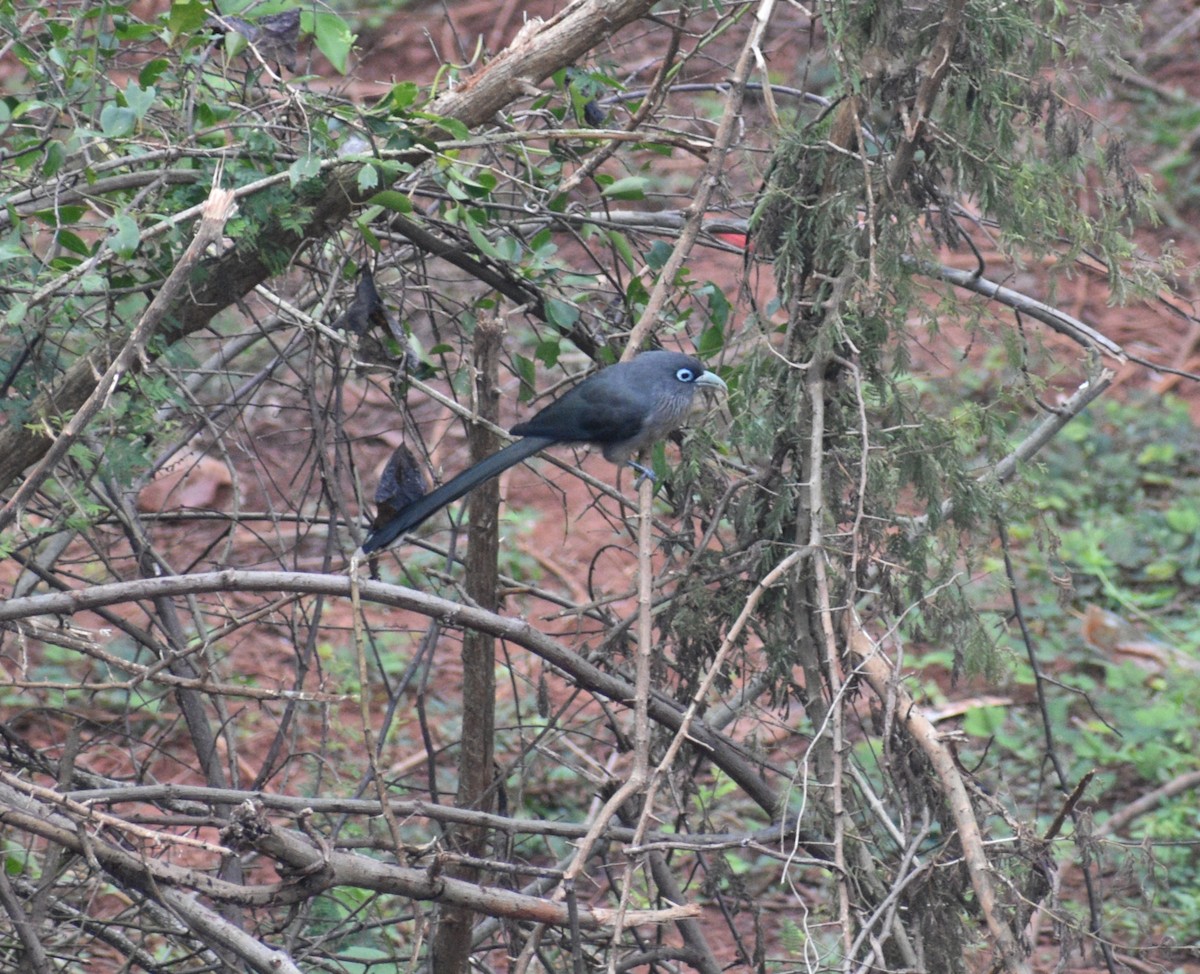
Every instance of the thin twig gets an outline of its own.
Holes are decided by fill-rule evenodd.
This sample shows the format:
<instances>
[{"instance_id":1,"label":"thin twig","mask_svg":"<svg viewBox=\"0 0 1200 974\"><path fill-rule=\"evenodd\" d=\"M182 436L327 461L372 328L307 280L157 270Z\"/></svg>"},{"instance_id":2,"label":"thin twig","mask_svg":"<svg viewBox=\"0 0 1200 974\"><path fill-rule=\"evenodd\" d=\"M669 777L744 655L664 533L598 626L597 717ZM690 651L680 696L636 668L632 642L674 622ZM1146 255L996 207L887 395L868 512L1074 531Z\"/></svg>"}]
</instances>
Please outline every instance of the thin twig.
<instances>
[{"instance_id":1,"label":"thin twig","mask_svg":"<svg viewBox=\"0 0 1200 974\"><path fill-rule=\"evenodd\" d=\"M46 951L9 880L7 869L0 869L0 907L7 913L24 951L22 968L27 969L37 974L51 974L52 969Z\"/></svg>"},{"instance_id":2,"label":"thin twig","mask_svg":"<svg viewBox=\"0 0 1200 974\"><path fill-rule=\"evenodd\" d=\"M851 634L850 648L858 660L858 667L881 700L894 693L899 697L898 718L929 761L937 775L951 815L955 823L965 865L981 912L1004 967L1011 974L1030 974L1031 968L1011 929L1002 916L991 878L991 866L986 855L982 836L971 800L953 756L941 741L939 734L904 688L894 682L892 670L886 659L863 630L857 627Z\"/></svg>"},{"instance_id":3,"label":"thin twig","mask_svg":"<svg viewBox=\"0 0 1200 974\"><path fill-rule=\"evenodd\" d=\"M226 221L232 215L234 203L233 192L213 187L205 204L195 236L113 361L96 383L94 390L55 437L43 456L0 512L0 531L6 529L31 500L53 468L66 454L109 400L132 365L142 354L147 344L165 319L175 299L184 291L193 272L209 247L219 242Z\"/></svg>"},{"instance_id":4,"label":"thin twig","mask_svg":"<svg viewBox=\"0 0 1200 974\"><path fill-rule=\"evenodd\" d=\"M639 351L656 326L668 296L675 289L677 276L698 238L711 197L718 184L726 156L730 150L740 117L747 82L755 60L755 52L768 26L776 0L760 0L755 15L754 27L743 47L730 79L730 84L720 122L704 169L695 184L691 202L685 211L686 220L671 253L660 270L639 318L631 330L621 361L627 361Z\"/></svg>"}]
</instances>

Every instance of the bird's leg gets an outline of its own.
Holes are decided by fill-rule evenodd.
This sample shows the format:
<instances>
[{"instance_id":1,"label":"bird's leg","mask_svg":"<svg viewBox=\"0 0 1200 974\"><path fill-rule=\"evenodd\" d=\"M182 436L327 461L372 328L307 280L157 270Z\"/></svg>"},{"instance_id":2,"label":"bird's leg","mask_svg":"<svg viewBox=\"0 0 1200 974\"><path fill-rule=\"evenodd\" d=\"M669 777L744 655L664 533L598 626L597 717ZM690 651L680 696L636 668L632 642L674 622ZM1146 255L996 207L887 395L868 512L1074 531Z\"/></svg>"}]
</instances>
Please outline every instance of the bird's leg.
<instances>
[{"instance_id":1,"label":"bird's leg","mask_svg":"<svg viewBox=\"0 0 1200 974\"><path fill-rule=\"evenodd\" d=\"M639 476L635 482L635 488L639 487L643 480L649 480L651 483L656 482L656 477L653 471L649 468L633 460L627 460L628 465L639 472Z\"/></svg>"}]
</instances>

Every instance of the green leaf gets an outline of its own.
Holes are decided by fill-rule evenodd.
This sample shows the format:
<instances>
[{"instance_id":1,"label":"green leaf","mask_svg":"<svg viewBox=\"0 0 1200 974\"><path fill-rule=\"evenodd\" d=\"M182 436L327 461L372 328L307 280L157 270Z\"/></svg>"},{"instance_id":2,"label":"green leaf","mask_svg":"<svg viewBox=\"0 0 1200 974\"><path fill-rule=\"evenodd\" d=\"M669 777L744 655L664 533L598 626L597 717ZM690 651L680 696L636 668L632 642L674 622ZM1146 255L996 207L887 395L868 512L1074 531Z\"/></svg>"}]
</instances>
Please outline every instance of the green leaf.
<instances>
[{"instance_id":1,"label":"green leaf","mask_svg":"<svg viewBox=\"0 0 1200 974\"><path fill-rule=\"evenodd\" d=\"M227 58L232 60L243 54L248 48L250 43L249 39L239 31L235 30L227 30L223 36L223 42L224 48Z\"/></svg>"},{"instance_id":2,"label":"green leaf","mask_svg":"<svg viewBox=\"0 0 1200 974\"><path fill-rule=\"evenodd\" d=\"M500 260L507 264L515 265L520 262L524 251L521 242L509 235L503 235L492 241Z\"/></svg>"},{"instance_id":3,"label":"green leaf","mask_svg":"<svg viewBox=\"0 0 1200 974\"><path fill-rule=\"evenodd\" d=\"M42 167L42 175L48 177L56 175L64 164L68 156L66 148L62 142L55 140L47 143L45 150L45 156Z\"/></svg>"},{"instance_id":4,"label":"green leaf","mask_svg":"<svg viewBox=\"0 0 1200 974\"><path fill-rule=\"evenodd\" d=\"M724 347L724 332L720 327L713 325L703 331L697 344L697 354L702 358L709 358L717 354Z\"/></svg>"},{"instance_id":5,"label":"green leaf","mask_svg":"<svg viewBox=\"0 0 1200 974\"><path fill-rule=\"evenodd\" d=\"M543 340L538 343L535 350L536 357L548 368L554 367L558 362L561 350L561 343L556 340Z\"/></svg>"},{"instance_id":6,"label":"green leaf","mask_svg":"<svg viewBox=\"0 0 1200 974\"><path fill-rule=\"evenodd\" d=\"M644 177L630 176L614 181L602 191L602 195L606 198L624 200L641 200L645 198L645 189L649 181Z\"/></svg>"},{"instance_id":7,"label":"green leaf","mask_svg":"<svg viewBox=\"0 0 1200 974\"><path fill-rule=\"evenodd\" d=\"M18 103L14 106L9 106L14 120L20 119L32 113L42 111L53 106L50 103L36 98Z\"/></svg>"},{"instance_id":8,"label":"green leaf","mask_svg":"<svg viewBox=\"0 0 1200 974\"><path fill-rule=\"evenodd\" d=\"M608 235L608 241L628 270L633 270L636 266L636 262L632 248L626 235L618 231L611 231Z\"/></svg>"},{"instance_id":9,"label":"green leaf","mask_svg":"<svg viewBox=\"0 0 1200 974\"><path fill-rule=\"evenodd\" d=\"M645 255L645 260L647 265L651 270L656 272L661 270L665 265L670 256L672 249L669 245L662 241L656 241L651 246Z\"/></svg>"},{"instance_id":10,"label":"green leaf","mask_svg":"<svg viewBox=\"0 0 1200 974\"><path fill-rule=\"evenodd\" d=\"M1173 531L1187 535L1193 535L1200 532L1200 511L1189 504L1180 506L1174 506L1164 511L1164 519L1168 527Z\"/></svg>"},{"instance_id":11,"label":"green leaf","mask_svg":"<svg viewBox=\"0 0 1200 974\"><path fill-rule=\"evenodd\" d=\"M60 205L52 209L37 210L32 216L51 227L60 228L78 223L88 211L83 205Z\"/></svg>"},{"instance_id":12,"label":"green leaf","mask_svg":"<svg viewBox=\"0 0 1200 974\"><path fill-rule=\"evenodd\" d=\"M528 242L529 251L538 258L544 261L555 254L558 248L554 241L552 232L547 228L535 234Z\"/></svg>"},{"instance_id":13,"label":"green leaf","mask_svg":"<svg viewBox=\"0 0 1200 974\"><path fill-rule=\"evenodd\" d=\"M731 305L723 290L717 285L711 282L701 289L708 297L709 314L716 326L723 328L727 325L731 311Z\"/></svg>"},{"instance_id":14,"label":"green leaf","mask_svg":"<svg viewBox=\"0 0 1200 974\"><path fill-rule=\"evenodd\" d=\"M1168 558L1152 561L1144 567L1144 574L1146 579L1152 581L1169 581L1175 578L1179 571L1179 564L1174 560Z\"/></svg>"},{"instance_id":15,"label":"green leaf","mask_svg":"<svg viewBox=\"0 0 1200 974\"><path fill-rule=\"evenodd\" d=\"M109 246L120 256L127 259L135 253L140 242L140 236L136 221L131 217L125 214L118 214L106 220L106 225L113 231L108 239Z\"/></svg>"},{"instance_id":16,"label":"green leaf","mask_svg":"<svg viewBox=\"0 0 1200 974\"><path fill-rule=\"evenodd\" d=\"M1174 463L1178 455L1178 451L1174 444L1168 443L1153 443L1144 447L1138 455L1135 462L1140 466L1146 466L1158 464L1167 465Z\"/></svg>"},{"instance_id":17,"label":"green leaf","mask_svg":"<svg viewBox=\"0 0 1200 974\"><path fill-rule=\"evenodd\" d=\"M460 209L462 222L476 247L480 253L494 260L502 261L501 256L480 228L477 223L465 209Z\"/></svg>"},{"instance_id":18,"label":"green leaf","mask_svg":"<svg viewBox=\"0 0 1200 974\"><path fill-rule=\"evenodd\" d=\"M660 489L662 489L670 478L670 466L667 460L664 444L660 441L654 444L650 450L650 465L655 477L654 493L657 495Z\"/></svg>"},{"instance_id":19,"label":"green leaf","mask_svg":"<svg viewBox=\"0 0 1200 974\"><path fill-rule=\"evenodd\" d=\"M393 190L385 190L375 194L368 200L368 204L380 206L397 213L406 214L412 213L413 207L411 200L403 193Z\"/></svg>"},{"instance_id":20,"label":"green leaf","mask_svg":"<svg viewBox=\"0 0 1200 974\"><path fill-rule=\"evenodd\" d=\"M204 24L209 12L206 4L198 0L176 0L172 4L168 20L168 30L174 40L181 36L194 34Z\"/></svg>"},{"instance_id":21,"label":"green leaf","mask_svg":"<svg viewBox=\"0 0 1200 974\"><path fill-rule=\"evenodd\" d=\"M646 303L649 296L647 289L639 276L631 276L626 287L626 304L633 313L633 317L637 317L637 313Z\"/></svg>"},{"instance_id":22,"label":"green leaf","mask_svg":"<svg viewBox=\"0 0 1200 974\"><path fill-rule=\"evenodd\" d=\"M476 200L485 198L491 194L495 187L497 181L494 174L486 171L480 173L475 177L469 176L462 170L454 167L447 170L447 175L451 181L447 186L448 191L458 200ZM454 192L457 187L463 192Z\"/></svg>"},{"instance_id":23,"label":"green leaf","mask_svg":"<svg viewBox=\"0 0 1200 974\"><path fill-rule=\"evenodd\" d=\"M156 58L146 64L139 73L138 80L141 85L146 86L152 85L171 67L171 62L164 58Z\"/></svg>"},{"instance_id":24,"label":"green leaf","mask_svg":"<svg viewBox=\"0 0 1200 974\"><path fill-rule=\"evenodd\" d=\"M967 734L978 737L992 737L1003 727L1005 712L1003 708L992 706L970 708L963 717L963 729Z\"/></svg>"},{"instance_id":25,"label":"green leaf","mask_svg":"<svg viewBox=\"0 0 1200 974\"><path fill-rule=\"evenodd\" d=\"M321 161L318 157L310 153L304 153L289 168L289 177L293 187L305 180L316 176L320 173Z\"/></svg>"},{"instance_id":26,"label":"green leaf","mask_svg":"<svg viewBox=\"0 0 1200 974\"><path fill-rule=\"evenodd\" d=\"M517 375L520 380L519 401L526 402L530 400L536 391L536 367L534 361L522 355L515 355L514 359Z\"/></svg>"},{"instance_id":27,"label":"green leaf","mask_svg":"<svg viewBox=\"0 0 1200 974\"><path fill-rule=\"evenodd\" d=\"M127 136L133 132L137 121L136 113L130 108L121 106L115 103L109 103L102 110L100 116L101 132L108 138L121 138Z\"/></svg>"},{"instance_id":28,"label":"green leaf","mask_svg":"<svg viewBox=\"0 0 1200 974\"><path fill-rule=\"evenodd\" d=\"M423 119L447 131L453 139L462 141L470 139L470 131L464 123L457 119L423 112L416 112L413 117Z\"/></svg>"},{"instance_id":29,"label":"green leaf","mask_svg":"<svg viewBox=\"0 0 1200 974\"><path fill-rule=\"evenodd\" d=\"M547 322L564 332L570 330L578 320L581 314L579 308L573 304L559 299L550 297L545 300L544 307Z\"/></svg>"},{"instance_id":30,"label":"green leaf","mask_svg":"<svg viewBox=\"0 0 1200 974\"><path fill-rule=\"evenodd\" d=\"M315 12L305 11L302 15L302 29L313 35L318 48L340 74L346 74L348 63L348 57L356 37L344 20L336 14L326 11Z\"/></svg>"},{"instance_id":31,"label":"green leaf","mask_svg":"<svg viewBox=\"0 0 1200 974\"><path fill-rule=\"evenodd\" d=\"M42 165L42 176L48 176L58 175L59 171L67 160L67 148L57 138L46 144L46 153Z\"/></svg>"},{"instance_id":32,"label":"green leaf","mask_svg":"<svg viewBox=\"0 0 1200 974\"><path fill-rule=\"evenodd\" d=\"M56 235L57 240L62 247L67 250L76 254L87 257L91 255L91 248L76 234L68 230L60 229Z\"/></svg>"},{"instance_id":33,"label":"green leaf","mask_svg":"<svg viewBox=\"0 0 1200 974\"><path fill-rule=\"evenodd\" d=\"M127 17L116 17L114 21L114 35L123 41L139 41L155 37L159 31L157 25L138 21Z\"/></svg>"},{"instance_id":34,"label":"green leaf","mask_svg":"<svg viewBox=\"0 0 1200 974\"><path fill-rule=\"evenodd\" d=\"M364 193L378 186L380 182L378 172L375 167L369 164L365 164L359 170L357 177L357 183L360 191Z\"/></svg>"},{"instance_id":35,"label":"green leaf","mask_svg":"<svg viewBox=\"0 0 1200 974\"><path fill-rule=\"evenodd\" d=\"M26 302L16 301L8 310L6 317L7 324L13 325L21 323L28 313L28 306ZM0 251L0 260L3 260L3 255Z\"/></svg>"},{"instance_id":36,"label":"green leaf","mask_svg":"<svg viewBox=\"0 0 1200 974\"><path fill-rule=\"evenodd\" d=\"M388 93L381 101L381 106L386 107L389 111L397 113L404 113L415 104L419 93L419 88L413 81L399 83L393 86Z\"/></svg>"},{"instance_id":37,"label":"green leaf","mask_svg":"<svg viewBox=\"0 0 1200 974\"><path fill-rule=\"evenodd\" d=\"M156 100L157 92L153 86L143 88L134 82L129 80L124 95L127 107L131 109L139 120L143 119Z\"/></svg>"},{"instance_id":38,"label":"green leaf","mask_svg":"<svg viewBox=\"0 0 1200 974\"><path fill-rule=\"evenodd\" d=\"M30 257L29 250L23 245L18 232L0 240L0 264L9 261L28 261Z\"/></svg>"},{"instance_id":39,"label":"green leaf","mask_svg":"<svg viewBox=\"0 0 1200 974\"><path fill-rule=\"evenodd\" d=\"M359 218L356 222L359 230L363 237L364 241L374 252L379 253L382 249L381 242L372 229L370 219Z\"/></svg>"}]
</instances>

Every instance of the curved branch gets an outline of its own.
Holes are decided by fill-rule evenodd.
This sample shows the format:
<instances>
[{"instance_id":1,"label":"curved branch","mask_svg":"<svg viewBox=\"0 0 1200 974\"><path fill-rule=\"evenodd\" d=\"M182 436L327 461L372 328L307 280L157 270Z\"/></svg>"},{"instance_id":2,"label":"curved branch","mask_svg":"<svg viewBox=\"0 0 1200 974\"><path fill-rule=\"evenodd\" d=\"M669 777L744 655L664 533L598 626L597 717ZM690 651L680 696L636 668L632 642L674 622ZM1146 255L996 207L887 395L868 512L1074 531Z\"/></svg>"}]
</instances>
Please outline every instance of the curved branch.
<instances>
[{"instance_id":1,"label":"curved branch","mask_svg":"<svg viewBox=\"0 0 1200 974\"><path fill-rule=\"evenodd\" d=\"M567 905L502 889L441 877L437 871L388 864L362 855L319 848L298 834L274 827L252 802L242 807L221 837L238 848L251 848L279 862L284 879L276 883L244 885L221 880L200 869L187 868L126 850L93 834L88 822L75 820L0 784L0 824L51 841L94 862L122 883L161 901L168 888L193 890L214 901L251 906L279 906L301 902L336 886L350 886L422 899L459 904L489 915L563 926L568 924ZM699 906L685 905L659 910L634 911L632 923L670 922L699 915ZM578 910L579 925L592 930L612 924L616 910L594 908Z\"/></svg>"},{"instance_id":2,"label":"curved branch","mask_svg":"<svg viewBox=\"0 0 1200 974\"><path fill-rule=\"evenodd\" d=\"M479 913L521 921L567 926L570 921L566 904L495 887L488 887L441 875L437 862L431 869L419 869L387 863L361 855L320 848L298 833L275 827L251 804L238 811L238 818L223 835L227 840L234 832L241 836L238 847L252 849L280 863L296 880L282 883L291 897L301 893L305 899L332 887L346 886L459 905ZM700 915L698 905L681 905L659 910L639 910L632 913L633 923L663 923ZM614 920L616 911L602 908L579 908L578 924L585 929L607 928Z\"/></svg>"},{"instance_id":3,"label":"curved branch","mask_svg":"<svg viewBox=\"0 0 1200 974\"><path fill-rule=\"evenodd\" d=\"M925 261L913 261L914 265L919 272L928 276L939 278L966 290L970 290L1002 303L1047 325L1052 329L1083 346L1111 356L1124 364L1127 360L1126 352L1118 344L1067 313L1016 291L993 282L972 271L962 270Z\"/></svg>"},{"instance_id":4,"label":"curved branch","mask_svg":"<svg viewBox=\"0 0 1200 974\"><path fill-rule=\"evenodd\" d=\"M955 823L965 865L981 911L1005 969L1011 974L1028 974L1030 967L1012 930L1000 915L1000 909L991 879L991 866L987 858L982 837L971 800L952 755L942 742L937 730L903 688L896 685L891 667L866 634L856 629L851 635L851 648L858 661L857 666L882 701L894 694L899 698L895 711L910 735L934 768L948 807Z\"/></svg>"},{"instance_id":5,"label":"curved branch","mask_svg":"<svg viewBox=\"0 0 1200 974\"><path fill-rule=\"evenodd\" d=\"M163 349L206 326L215 315L276 273L279 254L292 255L336 231L370 194L358 186L359 163L337 164L322 174L323 184L315 194L300 187L295 204L308 212L307 222L299 228L273 227L265 229L255 247L236 246L204 266L204 277L170 304L164 325L157 331ZM429 109L434 114L452 118L469 128L484 124L511 101L526 94L530 86L583 56L589 49L650 11L654 0L582 0L544 24L536 22L466 86L444 94ZM126 336L116 336L73 365L58 383L36 396L28 410L39 422L12 424L0 430L0 490L6 489L26 468L44 456L54 441L43 425L56 417L74 414L98 388L97 380L127 341ZM147 350L133 360L128 374L136 374L158 351ZM415 163L427 158L426 149L412 153Z\"/></svg>"},{"instance_id":6,"label":"curved branch","mask_svg":"<svg viewBox=\"0 0 1200 974\"><path fill-rule=\"evenodd\" d=\"M14 599L0 603L0 623L40 615L70 615L104 606L144 599L211 593L268 592L351 597L351 580L348 576L290 572L259 572L228 570L218 572L154 578L94 586L89 588ZM619 703L634 699L634 687L627 681L603 670L523 620L507 617L400 586L367 580L355 580L362 601L409 610L437 619L444 625L475 629L522 646L570 676L577 686ZM688 730L689 740L735 781L773 819L782 809L782 797L762 776L759 769L737 743L711 729L703 721L693 720ZM649 705L650 718L671 731L679 731L685 718L677 703L659 694L652 695ZM819 858L822 853L811 848L822 841L811 834L798 837Z\"/></svg>"}]
</instances>

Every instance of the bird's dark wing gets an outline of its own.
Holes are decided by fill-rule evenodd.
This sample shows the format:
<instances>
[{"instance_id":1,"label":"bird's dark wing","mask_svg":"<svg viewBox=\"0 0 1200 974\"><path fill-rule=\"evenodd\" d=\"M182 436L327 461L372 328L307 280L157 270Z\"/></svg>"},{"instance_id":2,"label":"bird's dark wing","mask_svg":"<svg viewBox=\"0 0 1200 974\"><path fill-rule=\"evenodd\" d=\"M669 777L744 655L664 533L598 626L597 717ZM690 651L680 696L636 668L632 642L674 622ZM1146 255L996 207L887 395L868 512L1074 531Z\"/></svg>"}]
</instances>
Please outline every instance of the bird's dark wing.
<instances>
[{"instance_id":1,"label":"bird's dark wing","mask_svg":"<svg viewBox=\"0 0 1200 974\"><path fill-rule=\"evenodd\" d=\"M618 364L595 374L546 407L529 420L511 428L514 435L546 437L561 442L582 442L603 444L627 440L637 436L652 405L650 390L645 390L628 381L628 373Z\"/></svg>"},{"instance_id":2,"label":"bird's dark wing","mask_svg":"<svg viewBox=\"0 0 1200 974\"><path fill-rule=\"evenodd\" d=\"M359 335L365 334L375 324L386 319L387 313L386 309L376 287L373 276L369 268L364 266L361 271L354 298L343 314L333 322L334 329L344 329Z\"/></svg>"}]
</instances>

